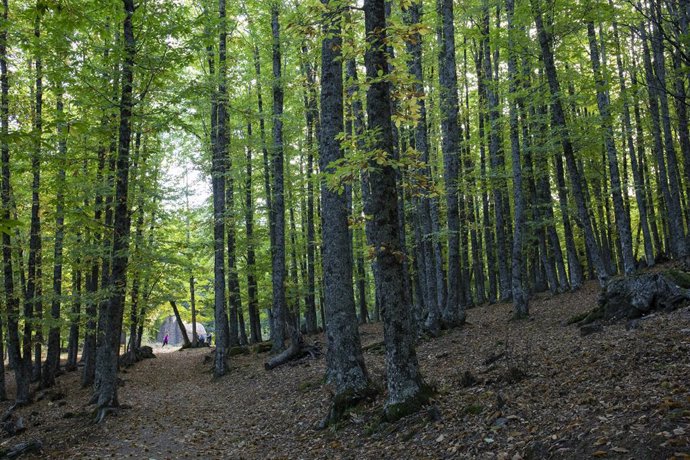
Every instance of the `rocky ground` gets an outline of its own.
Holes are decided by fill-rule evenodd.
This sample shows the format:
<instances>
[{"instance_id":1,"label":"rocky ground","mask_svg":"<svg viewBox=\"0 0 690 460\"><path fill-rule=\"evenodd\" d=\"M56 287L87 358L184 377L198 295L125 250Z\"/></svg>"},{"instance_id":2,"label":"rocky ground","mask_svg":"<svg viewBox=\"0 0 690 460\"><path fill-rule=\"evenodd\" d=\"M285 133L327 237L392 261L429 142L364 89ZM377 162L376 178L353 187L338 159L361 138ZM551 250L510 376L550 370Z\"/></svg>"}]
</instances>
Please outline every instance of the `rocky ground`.
<instances>
[{"instance_id":1,"label":"rocky ground","mask_svg":"<svg viewBox=\"0 0 690 460\"><path fill-rule=\"evenodd\" d=\"M26 426L25 432L0 440L0 450L34 438L41 441L44 449L33 458L199 458L374 459L430 458L533 459L550 458L690 459L690 307L649 316L626 329L626 322L604 326L603 330L582 337L579 328L565 322L596 305L598 287L590 283L577 292L555 296L541 295L531 301L530 320L510 322L510 305L492 305L469 310L467 326L419 343L418 354L425 378L439 390L429 407L394 424L380 423L383 395L357 409L341 425L320 431L314 429L327 410L330 395L323 382L325 359L308 359L267 372L262 367L268 355L253 353L232 358L232 371L227 377L213 381L208 363L203 363L209 348L161 353L121 374L120 400L124 409L94 426L88 390L78 389L77 373L61 376L57 389L42 395L44 399L18 411ZM385 375L380 325L366 325L361 331L366 361L372 379L383 387ZM5 411L11 403L5 401L0 408Z\"/></svg>"}]
</instances>

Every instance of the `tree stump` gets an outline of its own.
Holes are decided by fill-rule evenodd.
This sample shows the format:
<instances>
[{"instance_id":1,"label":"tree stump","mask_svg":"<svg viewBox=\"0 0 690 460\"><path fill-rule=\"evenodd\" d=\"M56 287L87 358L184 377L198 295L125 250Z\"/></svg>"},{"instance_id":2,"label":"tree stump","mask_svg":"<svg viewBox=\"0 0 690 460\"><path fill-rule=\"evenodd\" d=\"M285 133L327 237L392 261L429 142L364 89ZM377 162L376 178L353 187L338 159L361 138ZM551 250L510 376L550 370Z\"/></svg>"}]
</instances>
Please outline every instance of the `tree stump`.
<instances>
[{"instance_id":1,"label":"tree stump","mask_svg":"<svg viewBox=\"0 0 690 460\"><path fill-rule=\"evenodd\" d=\"M624 319L632 320L646 315L655 311L671 311L681 307L690 302L690 273L677 270L668 270L663 272L638 274L633 276L616 278L610 281L601 292L598 302L598 307L586 316L580 324L588 324L598 320L613 321Z\"/></svg>"}]
</instances>

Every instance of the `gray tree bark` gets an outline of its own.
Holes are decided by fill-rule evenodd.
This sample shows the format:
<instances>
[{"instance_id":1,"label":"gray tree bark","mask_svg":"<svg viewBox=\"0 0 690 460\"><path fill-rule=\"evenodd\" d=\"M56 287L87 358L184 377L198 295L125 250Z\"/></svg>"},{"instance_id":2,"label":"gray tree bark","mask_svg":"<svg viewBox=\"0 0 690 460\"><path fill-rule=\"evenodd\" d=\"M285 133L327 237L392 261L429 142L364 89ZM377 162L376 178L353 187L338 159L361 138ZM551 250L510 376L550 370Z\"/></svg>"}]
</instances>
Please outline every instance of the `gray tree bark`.
<instances>
[{"instance_id":1,"label":"gray tree bark","mask_svg":"<svg viewBox=\"0 0 690 460\"><path fill-rule=\"evenodd\" d=\"M102 421L109 408L119 406L117 387L117 371L126 288L130 228L128 202L129 159L131 135L131 119L133 103L132 89L133 84L134 61L136 50L136 42L133 29L132 18L134 11L134 0L123 0L125 16L123 22L124 48L124 56L122 68L122 85L121 90L118 153L115 172L116 180L111 275L109 286L112 292L105 314L103 343L97 351L96 368L96 397L99 410L97 420Z\"/></svg>"},{"instance_id":2,"label":"gray tree bark","mask_svg":"<svg viewBox=\"0 0 690 460\"><path fill-rule=\"evenodd\" d=\"M541 50L541 55L550 89L552 100L552 120L554 125L558 130L569 175L573 194L576 203L580 224L584 231L585 243L590 253L595 271L600 284L604 286L609 276L601 255L601 251L596 242L583 190L584 181L575 161L574 151L566 121L561 98L561 92L553 55L551 50L548 36L544 28L540 9L537 5L534 12L538 38Z\"/></svg>"},{"instance_id":3,"label":"gray tree bark","mask_svg":"<svg viewBox=\"0 0 690 460\"><path fill-rule=\"evenodd\" d=\"M458 193L461 128L458 122L459 109L455 49L455 32L453 20L453 0L437 0L437 10L440 22L438 29L439 52L438 57L439 70L441 127L447 214L448 242L447 265L447 301L441 307L442 322L445 327L454 327L464 322L464 308L462 304L461 281L459 201Z\"/></svg>"},{"instance_id":4,"label":"gray tree bark","mask_svg":"<svg viewBox=\"0 0 690 460\"><path fill-rule=\"evenodd\" d=\"M327 183L328 179L325 175L321 181L322 217L322 259L326 323L325 330L328 345L327 356L327 381L335 388L328 422L333 422L342 417L347 406L363 396L369 385L368 377L362 354L355 307L353 285L353 272L348 221L350 213L348 198L345 193L330 188ZM319 169L326 175L334 173L334 163L344 158L338 137L343 131L343 99L341 18L342 14L340 5L324 0L326 11L323 18L323 35L321 52L321 100L319 148Z\"/></svg>"},{"instance_id":5,"label":"gray tree bark","mask_svg":"<svg viewBox=\"0 0 690 460\"><path fill-rule=\"evenodd\" d=\"M369 193L365 205L366 213L372 217L372 229L370 243L373 247L378 267L375 273L377 294L380 300L384 324L384 337L386 349L387 386L388 392L384 410L388 420L395 420L416 410L427 401L428 395L420 373L416 356L410 305L404 291L399 229L398 225L395 171L390 163L393 155L393 144L389 82L384 77L389 73L385 51L386 35L385 7L383 0L366 0L364 4L367 47L365 58L367 77L370 81L367 96L368 129L377 135L371 146L376 150L383 152L388 160L387 164L373 168L369 173Z\"/></svg>"},{"instance_id":6,"label":"gray tree bark","mask_svg":"<svg viewBox=\"0 0 690 460\"><path fill-rule=\"evenodd\" d=\"M273 297L272 304L273 326L273 353L279 353L285 349L285 341L286 301L284 288L286 277L285 254L285 229L283 144L283 100L284 96L281 75L280 31L279 20L279 8L277 3L272 3L271 9L273 68L273 140L272 155L273 177L272 198L273 230L275 241L271 249L272 259L272 275Z\"/></svg>"},{"instance_id":7,"label":"gray tree bark","mask_svg":"<svg viewBox=\"0 0 690 460\"><path fill-rule=\"evenodd\" d=\"M611 184L611 192L613 196L615 219L619 237L624 271L627 276L635 272L635 262L632 249L632 235L629 216L626 212L622 196L622 189L616 148L610 111L610 107L605 80L602 74L601 65L595 30L593 22L588 21L587 25L591 62L596 85L597 103L601 119L606 153L608 161Z\"/></svg>"},{"instance_id":8,"label":"gray tree bark","mask_svg":"<svg viewBox=\"0 0 690 460\"><path fill-rule=\"evenodd\" d=\"M510 100L509 105L509 115L513 185L515 224L514 223L511 271L511 291L513 298L514 317L521 318L528 316L529 312L528 295L524 285L523 272L523 237L522 232L525 225L525 200L523 190L523 184L518 121L518 111L516 97L518 85L518 73L515 52L515 35L516 29L513 23L514 0L506 0L506 9L508 25L508 42L509 54L508 63Z\"/></svg>"}]
</instances>

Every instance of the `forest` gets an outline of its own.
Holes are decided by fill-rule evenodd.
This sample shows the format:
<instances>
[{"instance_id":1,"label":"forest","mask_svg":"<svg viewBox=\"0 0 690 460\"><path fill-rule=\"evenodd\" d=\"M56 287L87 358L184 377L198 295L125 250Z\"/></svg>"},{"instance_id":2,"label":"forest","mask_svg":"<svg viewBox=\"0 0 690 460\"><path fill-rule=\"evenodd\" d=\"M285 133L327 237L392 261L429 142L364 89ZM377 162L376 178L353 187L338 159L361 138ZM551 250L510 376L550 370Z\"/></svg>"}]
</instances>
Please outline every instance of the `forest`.
<instances>
[{"instance_id":1,"label":"forest","mask_svg":"<svg viewBox=\"0 0 690 460\"><path fill-rule=\"evenodd\" d=\"M45 458L121 456L177 458L193 447L198 455L231 458L690 458L690 41L688 0L241 0L2 0L0 27L0 226L3 270L0 291L0 455ZM182 344L159 343L167 320L182 334Z\"/></svg>"}]
</instances>

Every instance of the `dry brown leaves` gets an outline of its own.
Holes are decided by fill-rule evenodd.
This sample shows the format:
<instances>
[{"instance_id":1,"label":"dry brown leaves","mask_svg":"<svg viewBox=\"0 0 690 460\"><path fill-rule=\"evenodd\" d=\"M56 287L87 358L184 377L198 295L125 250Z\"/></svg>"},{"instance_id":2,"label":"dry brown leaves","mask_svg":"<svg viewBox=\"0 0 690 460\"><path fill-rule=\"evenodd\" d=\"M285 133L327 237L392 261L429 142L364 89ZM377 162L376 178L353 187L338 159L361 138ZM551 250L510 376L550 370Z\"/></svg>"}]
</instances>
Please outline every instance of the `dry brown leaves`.
<instances>
[{"instance_id":1,"label":"dry brown leaves","mask_svg":"<svg viewBox=\"0 0 690 460\"><path fill-rule=\"evenodd\" d=\"M84 406L90 392L78 389L78 376L72 373L59 378L59 389L67 395L64 400L53 402L45 399L19 411L29 426L25 434L2 440L2 448L34 437L42 440L45 448L41 458L259 458L290 459L471 458L518 459L537 458L690 458L690 307L644 319L638 329L627 331L624 324L609 325L600 333L581 338L577 327L564 325L568 318L595 306L598 287L590 283L578 292L553 297L541 295L531 301L531 320L510 322L510 305L493 305L469 310L467 326L419 344L418 354L425 378L439 388L432 407L392 425L379 423L383 397L350 413L349 419L334 429L314 430L329 405L329 390L323 385L324 359L306 361L267 372L262 369L266 354L233 357L231 375L214 382L203 358L208 349L159 354L157 359L143 361L121 376L126 383L120 389L120 401L127 407L101 425L92 425L90 407ZM385 372L381 347L373 347L365 355L371 378L383 385ZM362 327L362 341L365 346L382 340L378 324Z\"/></svg>"}]
</instances>

